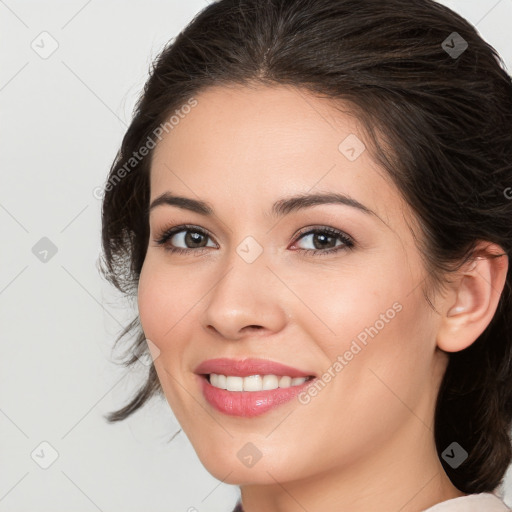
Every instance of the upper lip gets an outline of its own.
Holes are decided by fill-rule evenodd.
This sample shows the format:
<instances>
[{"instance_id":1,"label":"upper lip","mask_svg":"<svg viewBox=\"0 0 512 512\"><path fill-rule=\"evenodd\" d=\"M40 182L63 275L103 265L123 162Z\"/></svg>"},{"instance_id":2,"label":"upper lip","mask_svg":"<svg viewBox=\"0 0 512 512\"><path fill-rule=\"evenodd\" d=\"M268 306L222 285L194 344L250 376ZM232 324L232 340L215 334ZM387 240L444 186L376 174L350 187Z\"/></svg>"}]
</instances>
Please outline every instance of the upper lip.
<instances>
[{"instance_id":1,"label":"upper lip","mask_svg":"<svg viewBox=\"0 0 512 512\"><path fill-rule=\"evenodd\" d=\"M303 371L299 369L273 361L253 358L240 359L218 358L204 361L196 367L195 374L218 374L230 376L237 376L244 377L252 375L268 375L272 374L277 376L304 377L314 376L313 373Z\"/></svg>"}]
</instances>

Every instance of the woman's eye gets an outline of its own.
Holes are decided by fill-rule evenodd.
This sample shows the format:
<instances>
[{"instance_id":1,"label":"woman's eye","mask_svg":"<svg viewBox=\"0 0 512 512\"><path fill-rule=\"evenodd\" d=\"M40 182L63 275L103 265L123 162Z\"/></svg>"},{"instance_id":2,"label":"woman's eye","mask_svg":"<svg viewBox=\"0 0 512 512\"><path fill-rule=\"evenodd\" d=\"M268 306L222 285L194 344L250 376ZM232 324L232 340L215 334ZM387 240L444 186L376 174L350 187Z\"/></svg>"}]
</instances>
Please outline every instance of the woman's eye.
<instances>
[{"instance_id":1,"label":"woman's eye","mask_svg":"<svg viewBox=\"0 0 512 512\"><path fill-rule=\"evenodd\" d=\"M354 245L354 242L349 236L342 232L331 228L315 228L304 233L298 238L294 245L295 245L299 242L306 242L297 250L309 252L315 255L320 254L330 254L339 250L351 249Z\"/></svg>"},{"instance_id":2,"label":"woman's eye","mask_svg":"<svg viewBox=\"0 0 512 512\"><path fill-rule=\"evenodd\" d=\"M205 247L216 247L216 244L207 245L206 241L210 238L207 232L201 229L194 227L179 226L165 231L156 241L157 244L164 246L167 251L178 253L185 253L194 250L201 249ZM185 247L179 247L180 245Z\"/></svg>"},{"instance_id":3,"label":"woman's eye","mask_svg":"<svg viewBox=\"0 0 512 512\"><path fill-rule=\"evenodd\" d=\"M314 255L319 254L330 254L339 250L345 250L354 247L354 242L349 236L342 232L331 228L323 227L325 228L315 228L301 234L294 243L295 247L299 242L303 245L296 250ZM167 230L154 242L165 247L167 251L175 253L184 253L201 250L207 247L217 247L211 240L210 235L202 229L192 226L178 226Z\"/></svg>"}]
</instances>

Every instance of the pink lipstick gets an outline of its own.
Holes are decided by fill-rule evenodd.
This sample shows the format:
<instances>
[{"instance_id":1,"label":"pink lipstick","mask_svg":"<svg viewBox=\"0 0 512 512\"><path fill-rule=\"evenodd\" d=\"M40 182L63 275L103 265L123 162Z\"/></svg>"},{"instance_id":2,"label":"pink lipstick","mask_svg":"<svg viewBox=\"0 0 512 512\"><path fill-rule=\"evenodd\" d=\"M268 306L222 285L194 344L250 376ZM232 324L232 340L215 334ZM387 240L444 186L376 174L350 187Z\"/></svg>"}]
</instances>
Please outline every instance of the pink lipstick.
<instances>
[{"instance_id":1,"label":"pink lipstick","mask_svg":"<svg viewBox=\"0 0 512 512\"><path fill-rule=\"evenodd\" d=\"M255 417L290 401L316 378L313 373L275 362L261 359L247 359L239 360L223 358L206 360L198 366L195 371L199 378L202 392L207 402L218 411L228 415L246 417Z\"/></svg>"}]
</instances>

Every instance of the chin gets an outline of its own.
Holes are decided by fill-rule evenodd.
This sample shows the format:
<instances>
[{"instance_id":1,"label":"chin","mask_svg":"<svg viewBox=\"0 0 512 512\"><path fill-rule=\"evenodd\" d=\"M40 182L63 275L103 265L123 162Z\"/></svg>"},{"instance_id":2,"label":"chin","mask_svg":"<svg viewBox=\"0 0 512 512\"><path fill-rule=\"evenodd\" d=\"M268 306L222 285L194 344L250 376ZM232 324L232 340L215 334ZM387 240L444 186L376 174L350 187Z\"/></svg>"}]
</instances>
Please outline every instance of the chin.
<instances>
[{"instance_id":1,"label":"chin","mask_svg":"<svg viewBox=\"0 0 512 512\"><path fill-rule=\"evenodd\" d=\"M277 480L281 482L283 480L271 470L268 470L263 466L249 468L237 467L233 464L229 464L227 460L225 464L215 464L205 465L206 470L214 477L224 483L232 485L238 485L257 484L262 485L275 484Z\"/></svg>"},{"instance_id":2,"label":"chin","mask_svg":"<svg viewBox=\"0 0 512 512\"><path fill-rule=\"evenodd\" d=\"M245 447L245 452L243 450L230 450L219 452L209 450L207 453L196 452L201 462L205 468L212 476L225 483L233 485L258 484L275 484L276 480L280 482L284 482L302 478L304 475L299 474L300 469L293 466L293 462L281 453L275 453L268 455L261 454L261 458L257 459L248 457L244 462L244 458L245 453L250 453L249 449Z\"/></svg>"}]
</instances>

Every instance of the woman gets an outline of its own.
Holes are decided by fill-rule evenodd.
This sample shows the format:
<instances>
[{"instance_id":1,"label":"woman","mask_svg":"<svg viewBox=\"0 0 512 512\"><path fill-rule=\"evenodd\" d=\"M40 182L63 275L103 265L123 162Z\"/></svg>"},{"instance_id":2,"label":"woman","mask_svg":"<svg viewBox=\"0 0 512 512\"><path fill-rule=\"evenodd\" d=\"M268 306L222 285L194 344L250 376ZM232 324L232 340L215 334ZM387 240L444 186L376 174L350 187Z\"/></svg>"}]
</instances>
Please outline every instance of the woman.
<instances>
[{"instance_id":1,"label":"woman","mask_svg":"<svg viewBox=\"0 0 512 512\"><path fill-rule=\"evenodd\" d=\"M494 493L511 461L512 381L512 326L510 254L512 247L512 83L497 54L461 16L430 0L221 0L206 7L157 58L107 181L103 206L104 275L123 292L137 295L139 315L120 337L135 333L131 365L150 350L153 361L145 384L129 404L107 417L111 422L125 419L155 394L162 392L206 469L219 480L242 487L237 511L494 511L509 510Z\"/></svg>"}]
</instances>

